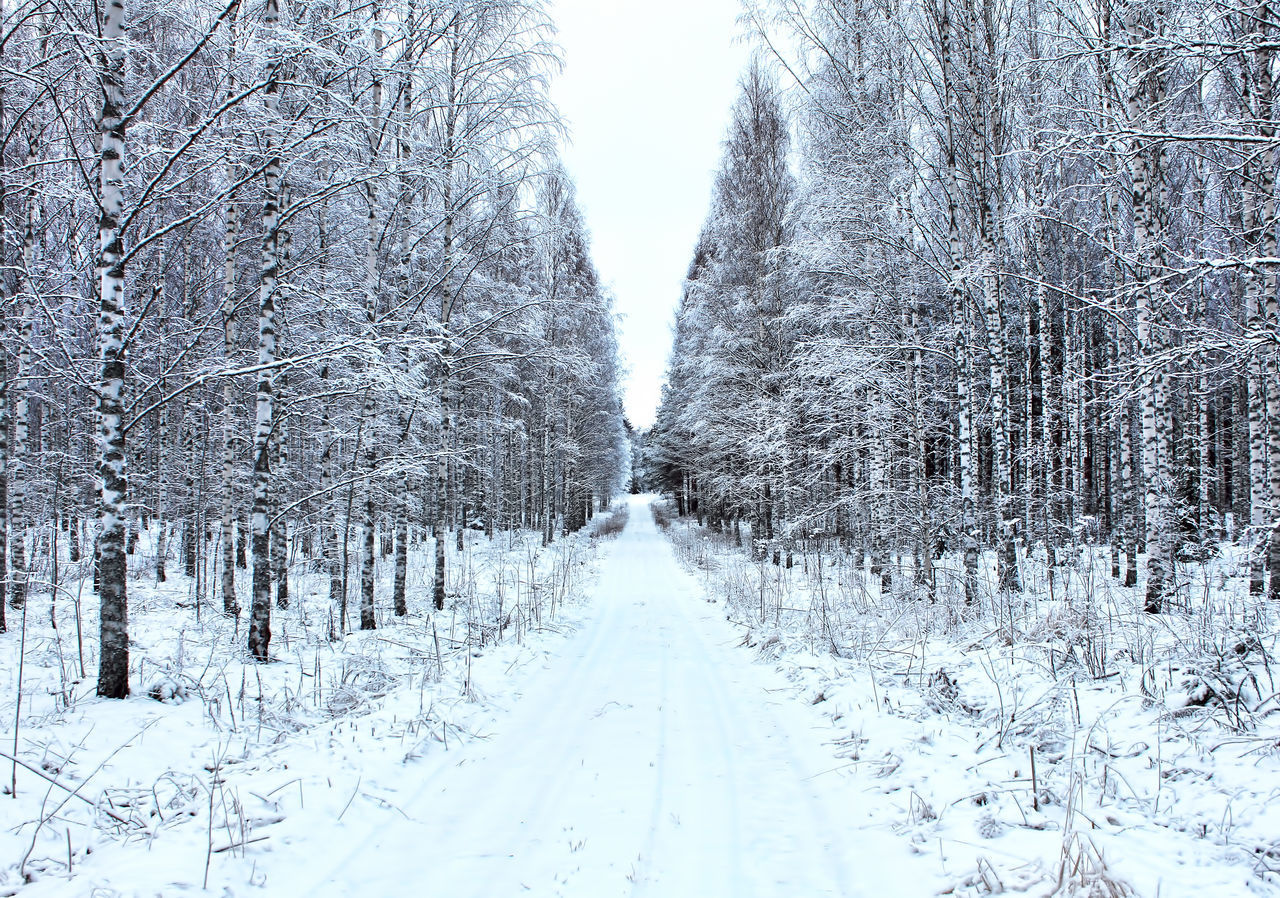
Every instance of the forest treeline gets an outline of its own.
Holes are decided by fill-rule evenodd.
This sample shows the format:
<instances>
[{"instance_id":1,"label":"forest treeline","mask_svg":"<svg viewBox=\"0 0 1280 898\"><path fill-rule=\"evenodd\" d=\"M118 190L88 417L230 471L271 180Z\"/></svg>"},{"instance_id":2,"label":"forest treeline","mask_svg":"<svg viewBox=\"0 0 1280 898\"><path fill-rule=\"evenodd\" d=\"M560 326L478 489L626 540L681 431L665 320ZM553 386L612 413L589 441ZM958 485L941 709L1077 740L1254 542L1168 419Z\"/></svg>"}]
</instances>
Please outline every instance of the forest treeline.
<instances>
[{"instance_id":1,"label":"forest treeline","mask_svg":"<svg viewBox=\"0 0 1280 898\"><path fill-rule=\"evenodd\" d=\"M270 659L271 608L289 606L289 567L327 572L337 631L375 626L374 558L394 552L393 612L405 615L408 547L434 537L434 607L446 607L445 544L471 531L536 528L548 542L607 505L628 466L611 299L594 270L572 183L555 158L561 127L546 90L558 63L544 6L537 0L307 0L107 0L5 2L0 35L0 614L46 597L61 602L61 584L91 571L101 602L100 695L128 693L128 588L134 578L165 580L168 561L193 578L195 596L234 616L247 611L248 649L259 660ZM236 567L252 569L251 589L237 593ZM150 533L155 553L133 553L141 532Z\"/></svg>"},{"instance_id":2,"label":"forest treeline","mask_svg":"<svg viewBox=\"0 0 1280 898\"><path fill-rule=\"evenodd\" d=\"M657 475L686 512L738 531L748 522L757 554L786 555L800 540L837 539L864 553L886 586L974 603L982 550L994 550L997 591L1020 591L1020 546L1054 564L1066 545L1111 543L1112 575L1142 590L1145 611L1158 613L1178 601L1178 562L1206 557L1226 537L1251 547L1250 592L1280 599L1280 371L1277 367L1276 71L1280 16L1273 2L1111 0L755 0L745 13L766 51L741 84L709 213L686 280L664 398L647 452Z\"/></svg>"}]
</instances>

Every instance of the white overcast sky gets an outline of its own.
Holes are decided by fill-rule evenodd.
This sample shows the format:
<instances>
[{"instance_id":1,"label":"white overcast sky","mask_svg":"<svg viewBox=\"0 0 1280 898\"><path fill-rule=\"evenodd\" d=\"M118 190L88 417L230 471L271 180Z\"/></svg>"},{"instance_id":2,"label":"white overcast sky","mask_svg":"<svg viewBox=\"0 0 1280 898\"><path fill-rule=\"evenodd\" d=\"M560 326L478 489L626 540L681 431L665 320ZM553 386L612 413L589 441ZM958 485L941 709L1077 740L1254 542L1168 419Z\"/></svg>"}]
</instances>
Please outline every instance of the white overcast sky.
<instances>
[{"instance_id":1,"label":"white overcast sky","mask_svg":"<svg viewBox=\"0 0 1280 898\"><path fill-rule=\"evenodd\" d=\"M591 234L594 259L605 283L613 287L621 320L620 343L630 372L625 387L625 407L631 421L639 427L652 424L668 356L673 316L698 234L706 214L730 108L749 55L737 23L739 0L553 0L552 10L566 65L551 93L570 125L570 142L564 152L565 165L577 183L579 200Z\"/></svg>"}]
</instances>

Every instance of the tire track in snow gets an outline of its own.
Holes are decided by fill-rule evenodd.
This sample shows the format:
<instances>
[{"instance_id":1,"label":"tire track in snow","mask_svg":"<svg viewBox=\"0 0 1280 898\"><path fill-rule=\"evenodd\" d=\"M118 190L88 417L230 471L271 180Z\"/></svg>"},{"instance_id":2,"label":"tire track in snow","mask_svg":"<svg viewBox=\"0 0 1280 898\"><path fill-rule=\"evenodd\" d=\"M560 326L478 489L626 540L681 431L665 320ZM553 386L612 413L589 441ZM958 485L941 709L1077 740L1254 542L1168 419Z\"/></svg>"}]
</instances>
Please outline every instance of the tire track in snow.
<instances>
[{"instance_id":1,"label":"tire track in snow","mask_svg":"<svg viewBox=\"0 0 1280 898\"><path fill-rule=\"evenodd\" d=\"M718 698L717 706L732 712L732 718L740 732L729 740L737 744L751 744L770 747L769 759L783 762L769 779L776 784L784 778L778 774L789 774L790 798L801 797L808 816L798 815L810 828L808 835L821 847L822 860L833 882L820 892L804 892L808 894L856 895L855 880L841 856L836 852L833 840L836 830L827 809L814 792L809 780L813 768L803 764L796 753L794 741L786 737L791 731L771 709L773 702L752 682L727 684L722 672L743 663L730 657L735 651L718 642L708 646L712 651L699 656L707 679ZM708 614L704 624L712 624L729 636L733 635L722 621ZM765 699L747 708L744 696L756 696ZM803 840L799 834L791 833L792 840ZM687 608L681 608L687 620L691 614Z\"/></svg>"},{"instance_id":2,"label":"tire track in snow","mask_svg":"<svg viewBox=\"0 0 1280 898\"><path fill-rule=\"evenodd\" d=\"M698 858L718 858L716 868L701 864L701 895L723 894L739 898L751 898L755 890L744 874L742 824L738 797L744 785L735 756L735 744L724 710L723 693L717 689L714 671L707 662L706 649L684 608L692 596L683 572L678 569L672 555L663 592L665 598L664 617L677 623L667 627L677 635L678 643L672 648L688 669L684 683L686 704L691 711L688 730L682 734L689 743L685 750L697 772L688 778L690 787L699 782L716 786L721 801L712 801L711 794L696 798L696 810L711 816L710 821L700 824L691 837L685 837L690 825L680 824L683 831L670 833L679 846L678 853ZM709 743L714 752L701 750ZM662 550L671 552L664 539Z\"/></svg>"},{"instance_id":3,"label":"tire track in snow","mask_svg":"<svg viewBox=\"0 0 1280 898\"><path fill-rule=\"evenodd\" d=\"M610 649L618 616L617 607L605 604L600 617L588 624L587 645L574 653L570 664L551 666L551 677L538 677L522 697L513 719L499 723L494 741L519 733L520 753L541 763L535 775L522 765L506 764L503 742L470 763L473 771L496 765L501 767L492 781L490 772L476 778L480 781L445 785L438 794L458 795L465 821L461 828L472 836L462 841L486 846L492 824L501 820L517 825L525 841L493 851L471 855L474 860L488 860L488 864L457 877L467 882L461 894L487 898L529 888L519 868L520 856L559 837L549 819L556 806L556 798L566 793L569 784L581 771L564 756L571 747L565 738L589 712L582 688ZM478 808L471 794L489 798Z\"/></svg>"},{"instance_id":4,"label":"tire track in snow","mask_svg":"<svg viewBox=\"0 0 1280 898\"><path fill-rule=\"evenodd\" d=\"M575 686L599 661L607 647L608 630L617 610L605 605L601 614L568 642L571 651L531 674L529 682L507 719L499 721L488 743L471 743L456 761L429 770L421 787L405 802L417 839L444 838L458 842L458 830L467 831L478 821L533 817L574 772L553 757L560 748L553 723L562 726L570 708L580 700ZM403 826L392 826L362 835L340 862L332 867L310 892L318 896L353 894L346 883L379 881L379 872L376 868L354 878L351 873L368 866L371 860L414 848ZM490 889L508 874L507 863L515 855L495 852L480 832L465 852L452 854L451 862L478 861L465 894L497 895ZM512 769L494 758L493 743L513 729L534 738L525 746L530 756L547 758L546 774L529 793L526 782L512 782ZM441 796L458 794L475 778L472 771L486 766L499 768L483 774L491 782L463 803L464 815L437 813ZM413 774L413 766L406 766L405 775Z\"/></svg>"},{"instance_id":5,"label":"tire track in snow","mask_svg":"<svg viewBox=\"0 0 1280 898\"><path fill-rule=\"evenodd\" d=\"M421 894L423 887L451 898L504 898L515 895L656 898L798 898L865 893L849 870L887 860L860 845L852 820L856 803L838 781L818 787L806 778L832 760L810 735L814 722L799 705L775 704L766 689L777 687L776 676L730 646L736 633L719 615L721 606L706 604L696 579L679 567L670 545L654 526L644 502L632 500L630 523L603 562L594 616L544 666L529 673L519 700L498 713L490 740L465 745L456 761L402 767L395 775L424 777L403 810L412 816L357 835L322 887L298 894L333 896L363 893L391 896Z\"/></svg>"},{"instance_id":6,"label":"tire track in snow","mask_svg":"<svg viewBox=\"0 0 1280 898\"><path fill-rule=\"evenodd\" d=\"M669 657L664 653L660 659L659 678L659 710L658 737L655 760L655 783L652 795L648 829L644 841L636 860L639 867L629 874L632 885L628 894L633 898L637 898L645 893L653 869L652 862L660 827L661 816L664 806L664 785L666 774L666 763L668 719L667 698L669 691Z\"/></svg>"}]
</instances>

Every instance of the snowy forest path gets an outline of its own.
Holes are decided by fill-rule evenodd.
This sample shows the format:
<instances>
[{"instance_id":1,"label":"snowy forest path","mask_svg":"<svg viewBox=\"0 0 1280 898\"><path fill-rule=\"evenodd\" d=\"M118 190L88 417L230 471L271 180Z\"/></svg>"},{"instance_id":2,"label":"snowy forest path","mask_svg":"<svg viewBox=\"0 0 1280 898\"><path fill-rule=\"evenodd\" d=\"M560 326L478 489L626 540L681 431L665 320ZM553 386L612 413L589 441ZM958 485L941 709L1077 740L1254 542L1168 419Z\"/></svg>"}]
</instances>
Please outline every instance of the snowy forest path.
<instances>
[{"instance_id":1,"label":"snowy forest path","mask_svg":"<svg viewBox=\"0 0 1280 898\"><path fill-rule=\"evenodd\" d=\"M614 896L802 896L883 894L902 847L858 827L860 799L839 776L820 775L838 765L816 729L813 714L787 694L782 680L734 647L739 637L676 559L641 498L632 496L629 523L602 563L595 610L589 622L546 667L530 676L519 701L489 740L468 745L457 762L435 770L403 809L406 815L354 842L312 895L420 895L424 891L453 898L529 895Z\"/></svg>"}]
</instances>

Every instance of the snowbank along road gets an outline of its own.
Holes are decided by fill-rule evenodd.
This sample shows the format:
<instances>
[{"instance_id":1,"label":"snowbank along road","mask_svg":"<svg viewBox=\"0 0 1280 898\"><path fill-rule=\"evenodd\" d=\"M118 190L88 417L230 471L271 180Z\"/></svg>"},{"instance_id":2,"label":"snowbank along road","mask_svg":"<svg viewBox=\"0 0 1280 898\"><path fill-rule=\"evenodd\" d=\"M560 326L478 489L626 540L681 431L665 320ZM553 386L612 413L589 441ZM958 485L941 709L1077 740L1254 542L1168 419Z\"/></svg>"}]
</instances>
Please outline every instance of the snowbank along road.
<instances>
[{"instance_id":1,"label":"snowbank along road","mask_svg":"<svg viewBox=\"0 0 1280 898\"><path fill-rule=\"evenodd\" d=\"M905 849L887 834L860 829L859 799L842 780L816 720L789 692L783 681L736 646L738 635L680 567L642 500L633 497L629 524L603 563L594 617L546 667L529 676L521 699L488 741L473 743L427 777L396 823L358 837L308 893L327 896L432 894L492 898L522 895L609 896L875 896L912 894L903 880Z\"/></svg>"}]
</instances>

